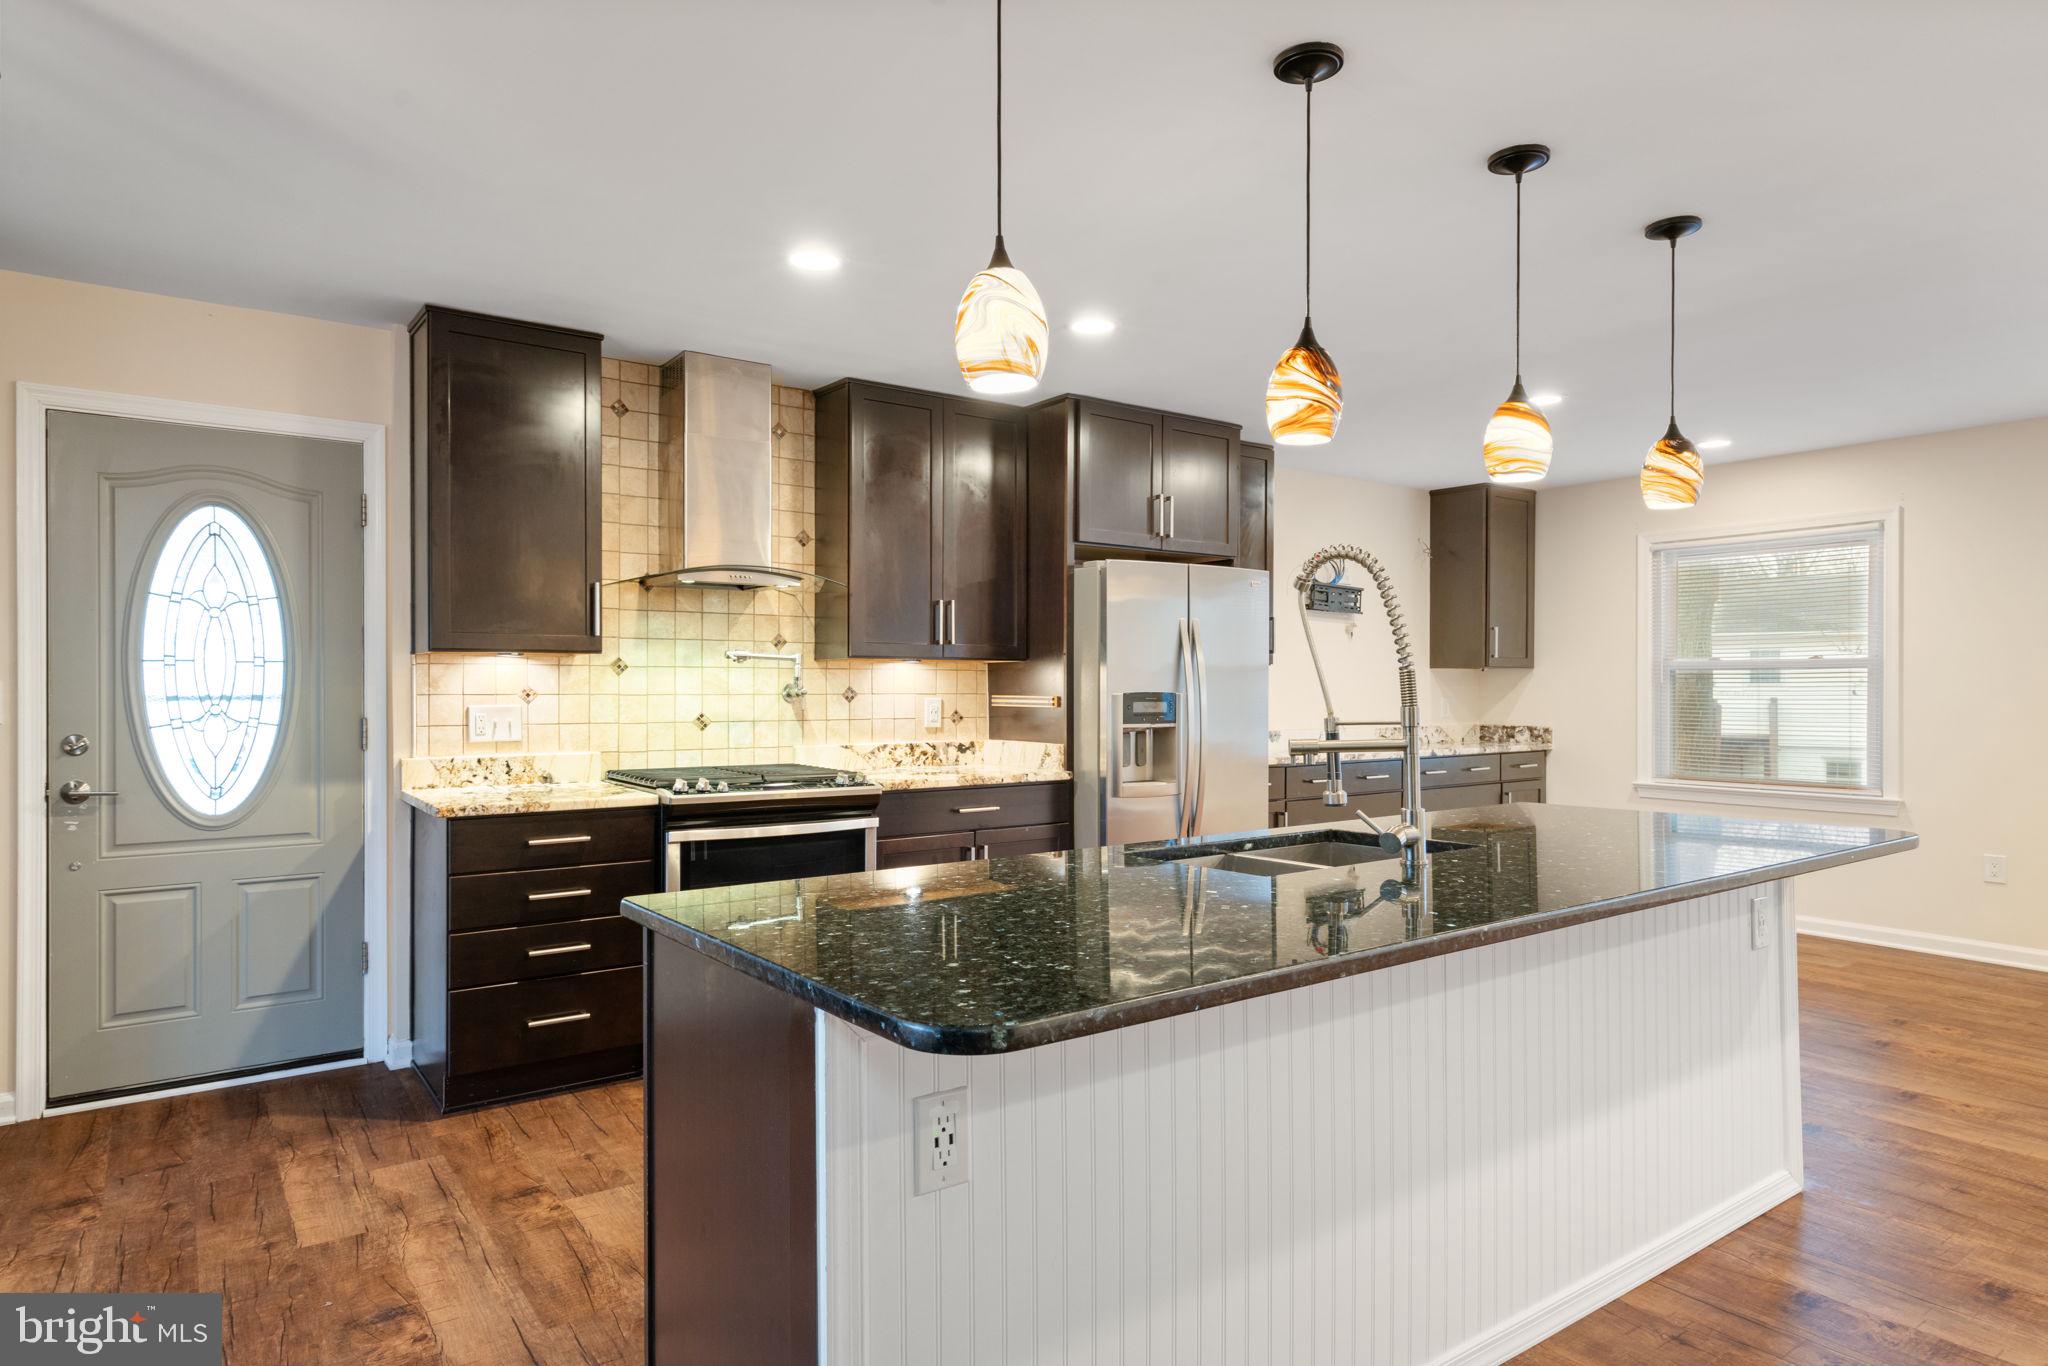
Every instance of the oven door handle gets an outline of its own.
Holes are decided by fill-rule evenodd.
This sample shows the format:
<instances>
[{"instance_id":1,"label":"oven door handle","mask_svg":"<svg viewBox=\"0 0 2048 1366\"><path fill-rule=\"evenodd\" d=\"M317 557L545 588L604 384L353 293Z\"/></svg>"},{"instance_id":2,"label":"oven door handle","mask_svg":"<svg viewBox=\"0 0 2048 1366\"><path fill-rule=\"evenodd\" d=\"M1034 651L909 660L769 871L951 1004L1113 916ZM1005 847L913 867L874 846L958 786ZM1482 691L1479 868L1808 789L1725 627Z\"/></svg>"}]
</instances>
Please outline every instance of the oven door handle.
<instances>
[{"instance_id":1,"label":"oven door handle","mask_svg":"<svg viewBox=\"0 0 2048 1366\"><path fill-rule=\"evenodd\" d=\"M758 838L778 838L879 828L879 816L823 821L798 822L776 825L708 827L671 829L667 835L667 842L672 845Z\"/></svg>"}]
</instances>

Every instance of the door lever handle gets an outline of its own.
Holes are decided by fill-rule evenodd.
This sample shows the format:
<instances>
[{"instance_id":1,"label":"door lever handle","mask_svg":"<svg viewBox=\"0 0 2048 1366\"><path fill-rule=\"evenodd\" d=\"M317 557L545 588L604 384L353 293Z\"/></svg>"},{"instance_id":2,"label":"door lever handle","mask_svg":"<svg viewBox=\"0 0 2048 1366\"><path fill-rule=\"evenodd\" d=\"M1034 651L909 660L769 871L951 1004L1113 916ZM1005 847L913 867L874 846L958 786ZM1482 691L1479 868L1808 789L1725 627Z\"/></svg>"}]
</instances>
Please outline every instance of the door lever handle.
<instances>
[{"instance_id":1,"label":"door lever handle","mask_svg":"<svg viewBox=\"0 0 2048 1366\"><path fill-rule=\"evenodd\" d=\"M117 790L96 790L83 780L74 779L66 782L58 788L58 797L67 804L78 805L95 798L117 797L121 795Z\"/></svg>"}]
</instances>

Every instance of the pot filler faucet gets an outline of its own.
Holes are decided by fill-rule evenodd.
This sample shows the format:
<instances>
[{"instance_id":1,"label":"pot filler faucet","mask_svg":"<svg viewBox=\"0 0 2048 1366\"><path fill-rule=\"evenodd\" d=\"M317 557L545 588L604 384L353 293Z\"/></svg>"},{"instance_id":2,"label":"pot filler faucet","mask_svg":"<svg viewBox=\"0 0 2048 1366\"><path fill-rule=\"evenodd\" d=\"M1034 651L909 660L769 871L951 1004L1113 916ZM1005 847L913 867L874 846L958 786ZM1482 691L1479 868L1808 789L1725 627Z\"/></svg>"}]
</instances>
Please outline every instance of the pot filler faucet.
<instances>
[{"instance_id":1,"label":"pot filler faucet","mask_svg":"<svg viewBox=\"0 0 2048 1366\"><path fill-rule=\"evenodd\" d=\"M1404 881L1416 882L1426 854L1419 765L1417 684L1404 619L1387 571L1376 557L1355 546L1335 543L1311 554L1293 580L1305 636L1325 707L1324 738L1320 741L1289 741L1289 753L1323 755L1327 765L1324 805L1337 808L1346 805L1340 757L1343 751L1400 749L1403 757L1402 810L1398 823L1384 827L1362 811L1356 814L1378 838L1383 849L1401 854ZM1339 720L1315 643L1308 613L1309 590L1317 572L1325 566L1346 562L1362 567L1373 579L1387 615L1396 647L1401 708L1402 741L1340 740L1341 727L1388 724L1381 722Z\"/></svg>"}]
</instances>

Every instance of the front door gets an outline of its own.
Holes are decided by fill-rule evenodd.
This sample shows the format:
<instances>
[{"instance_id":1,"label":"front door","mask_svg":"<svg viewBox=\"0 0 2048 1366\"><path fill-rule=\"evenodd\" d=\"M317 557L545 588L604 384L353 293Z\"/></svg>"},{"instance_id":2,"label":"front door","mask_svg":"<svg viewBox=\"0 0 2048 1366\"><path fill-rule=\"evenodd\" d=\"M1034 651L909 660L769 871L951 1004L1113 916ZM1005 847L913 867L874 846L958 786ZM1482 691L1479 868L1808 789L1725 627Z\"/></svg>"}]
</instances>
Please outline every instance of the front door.
<instances>
[{"instance_id":1,"label":"front door","mask_svg":"<svg viewBox=\"0 0 2048 1366\"><path fill-rule=\"evenodd\" d=\"M56 1105L356 1053L362 1046L364 778L358 739L363 697L362 447L354 443L65 412L48 416L49 524L47 807L49 1103Z\"/></svg>"}]
</instances>

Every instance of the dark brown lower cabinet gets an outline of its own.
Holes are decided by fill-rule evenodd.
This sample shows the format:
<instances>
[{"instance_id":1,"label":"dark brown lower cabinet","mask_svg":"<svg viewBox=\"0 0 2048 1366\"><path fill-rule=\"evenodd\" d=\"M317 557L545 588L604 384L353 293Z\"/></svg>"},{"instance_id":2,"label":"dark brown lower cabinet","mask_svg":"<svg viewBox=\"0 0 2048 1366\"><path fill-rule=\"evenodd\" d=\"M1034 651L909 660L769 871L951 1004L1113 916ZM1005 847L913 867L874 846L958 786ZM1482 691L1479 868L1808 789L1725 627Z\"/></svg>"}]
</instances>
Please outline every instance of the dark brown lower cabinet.
<instances>
[{"instance_id":1,"label":"dark brown lower cabinet","mask_svg":"<svg viewBox=\"0 0 2048 1366\"><path fill-rule=\"evenodd\" d=\"M885 793L879 808L878 865L883 868L900 868L984 858L1064 851L1072 847L1070 782L1052 782L917 790Z\"/></svg>"},{"instance_id":2,"label":"dark brown lower cabinet","mask_svg":"<svg viewBox=\"0 0 2048 1366\"><path fill-rule=\"evenodd\" d=\"M414 811L413 1067L444 1112L634 1075L641 1070L642 935L617 912L621 899L661 889L657 810L649 807L524 815L443 818Z\"/></svg>"},{"instance_id":3,"label":"dark brown lower cabinet","mask_svg":"<svg viewBox=\"0 0 2048 1366\"><path fill-rule=\"evenodd\" d=\"M1269 768L1269 820L1275 827L1349 818L1356 811L1374 817L1397 816L1401 810L1401 759L1346 760L1341 769L1348 804L1334 808L1322 805L1327 773L1322 763L1274 765ZM1421 765L1424 809L1432 811L1488 805L1545 801L1546 750L1425 758Z\"/></svg>"},{"instance_id":4,"label":"dark brown lower cabinet","mask_svg":"<svg viewBox=\"0 0 2048 1366\"><path fill-rule=\"evenodd\" d=\"M1503 784L1501 800L1503 804L1528 803L1540 803L1545 801L1545 783L1541 780L1513 782Z\"/></svg>"}]
</instances>

